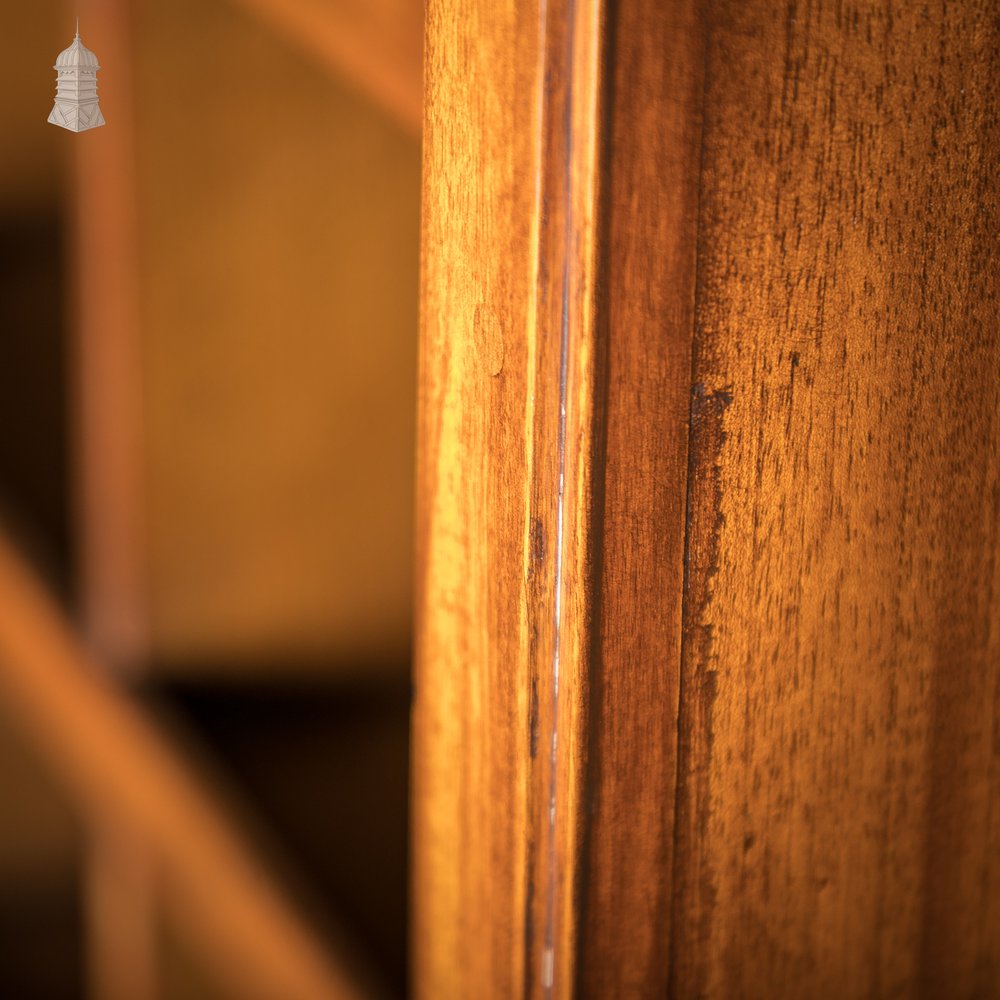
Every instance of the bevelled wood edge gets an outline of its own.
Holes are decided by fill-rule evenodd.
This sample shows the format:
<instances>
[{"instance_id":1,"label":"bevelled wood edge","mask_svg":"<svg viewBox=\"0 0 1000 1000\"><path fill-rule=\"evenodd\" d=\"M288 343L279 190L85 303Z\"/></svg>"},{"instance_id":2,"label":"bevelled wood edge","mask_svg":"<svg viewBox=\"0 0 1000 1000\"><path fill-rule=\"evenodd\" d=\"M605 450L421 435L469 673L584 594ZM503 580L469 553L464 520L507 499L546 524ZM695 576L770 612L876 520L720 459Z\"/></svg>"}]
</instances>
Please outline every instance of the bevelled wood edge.
<instances>
[{"instance_id":1,"label":"bevelled wood edge","mask_svg":"<svg viewBox=\"0 0 1000 1000\"><path fill-rule=\"evenodd\" d=\"M527 922L525 995L571 997L576 991L581 838L585 825L588 704L593 633L593 492L603 473L594 458L599 422L600 345L597 334L597 313L604 78L605 6L603 0L583 3L551 3L545 6L539 110L540 128L537 219L538 253L535 275L529 434L532 441L530 521L546 552L544 566L527 596L532 644L529 655L532 690L538 690L538 752L532 769L528 871L532 890Z\"/></svg>"},{"instance_id":2,"label":"bevelled wood edge","mask_svg":"<svg viewBox=\"0 0 1000 1000\"><path fill-rule=\"evenodd\" d=\"M428 9L417 527L416 686L414 713L414 974L417 996L467 995L563 997L665 985L674 796L703 34L696 3L628 8L597 2L461 9L442 0Z\"/></svg>"},{"instance_id":3,"label":"bevelled wood edge","mask_svg":"<svg viewBox=\"0 0 1000 1000\"><path fill-rule=\"evenodd\" d=\"M692 352L694 322L706 21L702 5L692 2L608 5L603 42L597 242L595 249L595 367L589 504L578 505L592 519L589 558L590 589L586 750L578 824L582 832L578 879L577 991L581 996L664 995L668 982L677 755Z\"/></svg>"}]
</instances>

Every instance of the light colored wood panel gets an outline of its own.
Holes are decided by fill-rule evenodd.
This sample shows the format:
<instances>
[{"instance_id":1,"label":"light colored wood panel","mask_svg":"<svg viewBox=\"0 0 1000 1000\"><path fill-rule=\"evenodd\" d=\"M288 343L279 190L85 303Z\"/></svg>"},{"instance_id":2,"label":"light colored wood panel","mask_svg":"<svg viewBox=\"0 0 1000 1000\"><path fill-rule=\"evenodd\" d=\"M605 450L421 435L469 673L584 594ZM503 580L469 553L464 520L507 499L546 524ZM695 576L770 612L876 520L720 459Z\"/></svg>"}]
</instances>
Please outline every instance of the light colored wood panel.
<instances>
[{"instance_id":1,"label":"light colored wood panel","mask_svg":"<svg viewBox=\"0 0 1000 1000\"><path fill-rule=\"evenodd\" d=\"M0 546L0 697L4 710L33 741L87 821L98 828L110 818L124 822L145 847L162 881L164 903L217 977L234 996L252 998L342 998L371 996L374 992L337 941L320 940L173 747L136 706L102 678L100 666L83 653L76 638L45 593L5 541Z\"/></svg>"},{"instance_id":2,"label":"light colored wood panel","mask_svg":"<svg viewBox=\"0 0 1000 1000\"><path fill-rule=\"evenodd\" d=\"M675 996L997 996L1000 979L1000 826L997 813L1000 670L996 555L1000 520L1000 342L994 250L998 222L997 23L992 5L972 1L953 5L718 3L711 8L692 397L690 518L682 691L682 773L672 976Z\"/></svg>"},{"instance_id":3,"label":"light colored wood panel","mask_svg":"<svg viewBox=\"0 0 1000 1000\"><path fill-rule=\"evenodd\" d=\"M418 997L461 996L486 989L496 996L519 996L525 978L529 714L532 708L524 644L527 626L524 596L529 484L527 373L532 363L528 334L534 323L530 297L538 233L532 230L537 162L539 29L537 9L525 4L519 17L513 3L474 5L459 18L453 4L432 1L427 7L422 258L422 305L419 381L413 797L414 916L411 943L415 992Z\"/></svg>"}]
</instances>

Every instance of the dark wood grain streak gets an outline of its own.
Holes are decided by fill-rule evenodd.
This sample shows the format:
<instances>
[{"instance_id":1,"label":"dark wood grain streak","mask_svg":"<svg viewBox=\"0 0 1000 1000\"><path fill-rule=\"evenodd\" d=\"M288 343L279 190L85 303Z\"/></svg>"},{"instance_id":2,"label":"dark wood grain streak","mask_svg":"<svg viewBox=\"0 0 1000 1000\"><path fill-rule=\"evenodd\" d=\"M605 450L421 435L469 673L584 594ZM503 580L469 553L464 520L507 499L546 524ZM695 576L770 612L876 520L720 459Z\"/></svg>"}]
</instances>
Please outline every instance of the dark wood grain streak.
<instances>
[{"instance_id":1,"label":"dark wood grain streak","mask_svg":"<svg viewBox=\"0 0 1000 1000\"><path fill-rule=\"evenodd\" d=\"M695 3L610 4L608 14L602 215L604 236L598 257L601 303L600 335L604 366L598 424L603 451L595 460L601 532L594 544L595 630L590 688L588 837L580 904L585 914L579 952L581 996L662 996L668 979L663 944L669 940L672 877L669 862L673 840L687 437L704 36L705 26Z\"/></svg>"},{"instance_id":2,"label":"dark wood grain streak","mask_svg":"<svg viewBox=\"0 0 1000 1000\"><path fill-rule=\"evenodd\" d=\"M1000 370L995 244L998 227L998 30L996 9L988 3L792 2L713 3L707 76L692 397L691 472L681 718L681 773L671 980L674 997L908 996L1000 996L1000 826L998 808L1000 613L997 584Z\"/></svg>"}]
</instances>

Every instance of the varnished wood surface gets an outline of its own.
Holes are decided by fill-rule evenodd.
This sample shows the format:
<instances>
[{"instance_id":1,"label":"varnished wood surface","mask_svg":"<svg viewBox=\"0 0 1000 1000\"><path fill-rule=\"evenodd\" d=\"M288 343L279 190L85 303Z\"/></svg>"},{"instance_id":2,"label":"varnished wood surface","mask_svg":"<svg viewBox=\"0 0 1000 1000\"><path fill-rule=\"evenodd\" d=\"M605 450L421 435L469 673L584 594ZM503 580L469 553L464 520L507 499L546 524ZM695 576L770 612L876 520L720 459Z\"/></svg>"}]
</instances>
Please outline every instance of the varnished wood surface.
<instances>
[{"instance_id":1,"label":"varnished wood surface","mask_svg":"<svg viewBox=\"0 0 1000 1000\"><path fill-rule=\"evenodd\" d=\"M431 2L427 9L421 332L417 471L416 638L413 771L414 916L411 940L416 994L423 997L468 995L480 984L500 995L519 996L525 976L526 830L531 712L542 694L530 690L525 652L524 562L532 540L526 512L529 460L526 453L530 307L526 289L532 283L535 149L538 141L535 64L539 45L538 26L530 16L518 17L512 3L478 6L459 19L449 3ZM508 58L511 51L526 53L524 62Z\"/></svg>"},{"instance_id":2,"label":"varnished wood surface","mask_svg":"<svg viewBox=\"0 0 1000 1000\"><path fill-rule=\"evenodd\" d=\"M599 312L598 341L602 364L595 376L600 396L593 441L595 541L591 549L595 639L587 666L589 690L588 764L578 821L585 827L588 849L581 862L578 895L583 930L577 945L576 995L595 997L664 996L668 971L663 945L670 937L672 874L667 864L673 841L680 655L689 395L705 24L695 2L608 5L604 89L607 109L602 121L602 237L598 250Z\"/></svg>"},{"instance_id":3,"label":"varnished wood surface","mask_svg":"<svg viewBox=\"0 0 1000 1000\"><path fill-rule=\"evenodd\" d=\"M683 770L671 980L675 996L882 996L983 997L1000 995L1000 598L997 551L1000 516L1000 330L997 319L1000 152L997 10L992 4L974 1L942 5L714 3L707 66L692 401L690 518L682 686Z\"/></svg>"},{"instance_id":4,"label":"varnished wood surface","mask_svg":"<svg viewBox=\"0 0 1000 1000\"><path fill-rule=\"evenodd\" d=\"M442 0L430 5L427 31L414 790L415 985L419 996L998 996L1000 613L997 604L999 333L992 245L997 227L996 16L987 5L686 3L464 9Z\"/></svg>"},{"instance_id":5,"label":"varnished wood surface","mask_svg":"<svg viewBox=\"0 0 1000 1000\"><path fill-rule=\"evenodd\" d=\"M320 938L171 744L134 705L101 676L101 668L81 650L77 639L32 575L5 541L0 543L0 698L3 710L29 736L83 818L102 834L112 822L122 837L135 838L169 913L218 981L232 996L270 1000L276 997L316 1000L378 995L339 942ZM108 892L125 891L111 883L104 884ZM145 970L138 964L133 973L142 978ZM122 897L103 901L117 907ZM101 916L115 919L105 906Z\"/></svg>"},{"instance_id":6,"label":"varnished wood surface","mask_svg":"<svg viewBox=\"0 0 1000 1000\"><path fill-rule=\"evenodd\" d=\"M693 7L610 21L602 4L550 4L498 14L493 5L468 19L441 2L430 7L427 34L420 441L418 468L418 623L414 753L415 985L421 996L550 995L657 989L667 981L657 944L668 931L671 880L661 861L672 840L691 320L702 32Z\"/></svg>"}]
</instances>

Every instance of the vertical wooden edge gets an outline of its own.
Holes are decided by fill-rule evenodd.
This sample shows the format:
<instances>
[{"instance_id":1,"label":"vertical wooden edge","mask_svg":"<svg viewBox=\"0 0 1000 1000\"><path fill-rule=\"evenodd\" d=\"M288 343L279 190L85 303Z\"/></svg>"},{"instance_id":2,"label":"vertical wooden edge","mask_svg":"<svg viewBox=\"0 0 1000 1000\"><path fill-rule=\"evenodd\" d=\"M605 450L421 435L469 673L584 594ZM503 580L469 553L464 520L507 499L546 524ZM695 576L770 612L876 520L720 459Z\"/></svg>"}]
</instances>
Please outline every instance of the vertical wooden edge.
<instances>
[{"instance_id":1,"label":"vertical wooden edge","mask_svg":"<svg viewBox=\"0 0 1000 1000\"><path fill-rule=\"evenodd\" d=\"M531 675L531 649L551 641L552 627L534 635L528 594L547 586L548 523L532 522L531 469L537 460L532 422L537 402L535 378L536 277L540 237L538 214L542 87L540 53L545 27L537 7L511 3L464 5L431 0L425 23L425 83L416 528L415 641L412 777L413 874L412 973L415 996L518 995L524 990L540 925L532 916L541 893L533 866L536 824L529 816L535 762L542 757L543 693Z\"/></svg>"},{"instance_id":2,"label":"vertical wooden edge","mask_svg":"<svg viewBox=\"0 0 1000 1000\"><path fill-rule=\"evenodd\" d=\"M594 434L598 344L595 323L601 101L604 2L551 3L540 6L536 102L535 197L532 220L532 270L530 275L525 423L528 490L522 568L525 580L523 616L527 638L525 679L530 693L530 743L536 750L529 763L525 869L527 881L524 940L524 995L544 997L573 995L575 988L580 841L585 773L589 651L593 596L590 585Z\"/></svg>"},{"instance_id":3,"label":"vertical wooden edge","mask_svg":"<svg viewBox=\"0 0 1000 1000\"><path fill-rule=\"evenodd\" d=\"M80 529L80 590L85 634L103 660L126 672L135 670L146 660L149 645L141 451L141 370L139 332L138 245L134 134L132 124L135 79L132 63L133 0L89 0L79 8L82 37L92 44L101 61L99 94L107 125L74 137L73 255L76 313L72 356L75 375L76 504Z\"/></svg>"},{"instance_id":4,"label":"vertical wooden edge","mask_svg":"<svg viewBox=\"0 0 1000 1000\"><path fill-rule=\"evenodd\" d=\"M538 46L500 57L523 62L522 79L532 80L534 143L498 150L500 155L518 153L519 208L530 215L530 240L517 246L527 262L480 232L488 217L494 161L479 162L475 176L451 174L453 146L477 108L447 61L465 59L469 42L446 18L454 9L432 5L427 31L430 116L425 130L424 305L420 378L421 437L418 467L417 697L414 758L415 900L414 966L418 996L464 980L462 971L448 966L471 947L490 949L501 934L522 942L516 988L526 996L569 996L578 990L581 928L578 915L602 910L604 898L588 904L591 884L607 889L615 857L585 858L594 797L611 816L635 787L609 785L596 796L587 754L606 752L591 723L590 692L605 665L601 642L643 624L623 618L602 622L596 613L616 562L604 559L609 338L621 335L639 356L643 347L629 327L631 294L664 277L668 305L683 300L670 335L681 342L671 371L654 373L674 387L666 419L679 453L670 489L671 548L640 568L654 579L662 566L681 567L690 323L690 241L682 224L666 270L620 278L606 231L613 200L626 230L636 210L628 190L612 191L608 174L620 154L610 133L606 8L596 3L552 3L538 9ZM519 407L479 389L479 374L460 370L463 337L478 337L482 304L475 305L475 321L464 329L459 312L505 279L524 311L507 334L506 365L522 364ZM504 845L525 888L510 890L514 904L494 920L510 919L514 927L483 923L479 896L490 891L491 838L478 825L498 821L497 810L520 816L504 830ZM649 398L616 397L616 471L628 464L626 450L644 435L643 407L656 405L656 378L641 383ZM499 482L506 496L493 496L473 477L451 482L445 497L441 479L463 474L450 467L462 452L489 477L496 467L523 478ZM672 798L676 731L667 725L656 757L664 795ZM663 686L676 700L681 588L676 580L667 641L674 681ZM453 559L475 576L491 569L508 583L487 577L470 595L443 581ZM472 280L460 269L466 229L480 234L482 259ZM520 665L503 687L491 681L490 668L509 650ZM458 185L487 189L461 206L469 217L443 211ZM511 436L523 440L523 465L506 461L501 449ZM506 503L521 506L505 528L490 518ZM481 49L496 41L469 20L465 29ZM641 150L640 124L625 127L625 149ZM513 747L519 770L504 773L498 755ZM625 921L627 900L620 899L601 921ZM672 812L668 811L653 840L672 840ZM654 857L632 881L657 878ZM627 689L622 696L634 708L646 693ZM461 785L427 796L424 783ZM499 155L484 133L476 134L488 157ZM627 40L636 47L644 26L641 17ZM629 960L621 954L601 956L609 968ZM483 635L483 599L495 606ZM507 778L490 799L492 774ZM647 709L676 716L676 704ZM637 327L637 338L651 335L648 322ZM632 526L615 523L616 540ZM618 577L614 584L627 590L634 582ZM689 193L683 184L671 207ZM442 79L455 90L442 96ZM516 629L516 649L505 634ZM610 610L621 615L625 599Z\"/></svg>"},{"instance_id":5,"label":"vertical wooden edge","mask_svg":"<svg viewBox=\"0 0 1000 1000\"><path fill-rule=\"evenodd\" d=\"M604 256L601 241L604 212L602 171L606 166L607 34L610 5L603 0L570 5L556 14L566 18L570 31L564 67L569 83L566 114L565 234L562 238L564 351L558 406L564 425L559 436L561 551L557 604L560 672L554 718L558 746L554 759L554 870L548 874L556 897L554 962L551 995L566 997L577 995L582 914L585 910L585 850L588 828L588 755L590 751L591 691L600 585L593 572L600 563L602 520L606 343L602 339L599 293Z\"/></svg>"},{"instance_id":6,"label":"vertical wooden edge","mask_svg":"<svg viewBox=\"0 0 1000 1000\"><path fill-rule=\"evenodd\" d=\"M576 677L567 693L573 745L567 749L566 882L563 905L575 924L567 946L566 995L662 995L667 987L672 898L671 869L675 830L687 498L688 443L694 322L705 32L704 16L696 0L671 4L603 5L580 30L581 60L574 73L574 97L582 114L578 227L569 244L579 253L573 301L577 306L576 422L573 426L575 568L565 609L574 630Z\"/></svg>"},{"instance_id":7,"label":"vertical wooden edge","mask_svg":"<svg viewBox=\"0 0 1000 1000\"><path fill-rule=\"evenodd\" d=\"M488 981L495 996L565 997L665 988L670 906L669 868L673 837L685 509L703 33L696 2L628 10L602 0L551 0L508 20L440 1L428 10L417 511L416 682L413 759L414 887L413 973L416 996L439 996ZM475 362L494 307L504 342L503 361L486 380ZM483 115L483 106L508 112L523 127ZM501 89L512 78L521 85L515 94Z\"/></svg>"}]
</instances>

